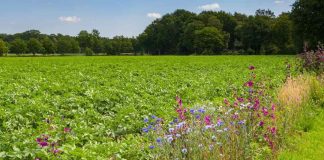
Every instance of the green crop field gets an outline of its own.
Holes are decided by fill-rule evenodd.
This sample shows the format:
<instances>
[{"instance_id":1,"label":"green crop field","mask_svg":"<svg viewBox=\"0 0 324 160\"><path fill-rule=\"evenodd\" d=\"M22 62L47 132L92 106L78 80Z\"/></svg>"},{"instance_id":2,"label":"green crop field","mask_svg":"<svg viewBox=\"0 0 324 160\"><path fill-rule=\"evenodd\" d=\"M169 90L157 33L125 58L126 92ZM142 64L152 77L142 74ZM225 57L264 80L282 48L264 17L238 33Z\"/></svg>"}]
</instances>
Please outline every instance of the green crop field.
<instances>
[{"instance_id":1,"label":"green crop field","mask_svg":"<svg viewBox=\"0 0 324 160\"><path fill-rule=\"evenodd\" d=\"M60 141L59 149L65 153L60 156L80 158L81 157L89 158L94 157L108 158L113 155L117 156L130 157L139 154L136 146L141 140L136 136L141 133L141 129L144 125L143 118L148 115L155 115L166 119L172 118L175 105L175 96L180 96L187 107L206 102L221 103L225 97L229 97L235 92L239 92L244 89L243 85L248 79L248 66L252 65L256 66L257 79L267 82L268 86L274 91L284 82L286 74L285 60L293 61L293 57L287 56L232 56L196 57L164 56L162 57L76 57L0 58L0 157L6 157L6 159L30 159L41 155L50 157L49 153L39 147L35 140L45 134ZM64 128L69 128L70 135L63 132Z\"/></svg>"}]
</instances>

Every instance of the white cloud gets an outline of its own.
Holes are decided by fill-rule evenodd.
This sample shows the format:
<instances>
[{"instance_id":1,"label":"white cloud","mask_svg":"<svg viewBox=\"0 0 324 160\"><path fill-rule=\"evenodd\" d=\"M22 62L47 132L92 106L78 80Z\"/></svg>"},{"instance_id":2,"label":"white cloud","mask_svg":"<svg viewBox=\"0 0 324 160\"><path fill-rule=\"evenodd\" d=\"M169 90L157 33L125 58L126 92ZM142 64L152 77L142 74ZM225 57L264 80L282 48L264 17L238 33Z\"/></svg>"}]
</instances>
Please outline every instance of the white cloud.
<instances>
[{"instance_id":1,"label":"white cloud","mask_svg":"<svg viewBox=\"0 0 324 160\"><path fill-rule=\"evenodd\" d=\"M81 18L80 18L76 16L63 16L59 17L59 19L61 22L68 23L77 23L81 21Z\"/></svg>"},{"instance_id":2,"label":"white cloud","mask_svg":"<svg viewBox=\"0 0 324 160\"><path fill-rule=\"evenodd\" d=\"M285 2L282 0L277 0L273 2L276 4L281 4Z\"/></svg>"},{"instance_id":3,"label":"white cloud","mask_svg":"<svg viewBox=\"0 0 324 160\"><path fill-rule=\"evenodd\" d=\"M214 4L210 4L199 6L198 8L202 10L208 11L220 9L220 5L217 3L212 3Z\"/></svg>"},{"instance_id":4,"label":"white cloud","mask_svg":"<svg viewBox=\"0 0 324 160\"><path fill-rule=\"evenodd\" d=\"M162 17L160 13L156 13L152 12L154 13L149 13L148 12L147 17L155 19L161 18Z\"/></svg>"}]
</instances>

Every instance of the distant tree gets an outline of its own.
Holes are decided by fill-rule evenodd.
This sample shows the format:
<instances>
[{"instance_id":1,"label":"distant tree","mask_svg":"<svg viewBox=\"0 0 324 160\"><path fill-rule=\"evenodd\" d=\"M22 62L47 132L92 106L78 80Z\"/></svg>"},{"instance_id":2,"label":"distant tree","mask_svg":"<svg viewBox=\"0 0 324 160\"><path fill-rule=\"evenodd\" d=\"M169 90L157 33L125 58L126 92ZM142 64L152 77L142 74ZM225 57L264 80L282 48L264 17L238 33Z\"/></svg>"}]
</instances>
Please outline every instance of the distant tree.
<instances>
[{"instance_id":1,"label":"distant tree","mask_svg":"<svg viewBox=\"0 0 324 160\"><path fill-rule=\"evenodd\" d=\"M275 18L275 15L273 11L272 13L272 11L268 9L269 10L262 9L258 9L255 14L257 16L263 16L271 18Z\"/></svg>"},{"instance_id":2,"label":"distant tree","mask_svg":"<svg viewBox=\"0 0 324 160\"><path fill-rule=\"evenodd\" d=\"M44 53L48 54L52 54L56 53L57 49L57 46L56 45L50 38L46 37L41 41L44 48Z\"/></svg>"},{"instance_id":3,"label":"distant tree","mask_svg":"<svg viewBox=\"0 0 324 160\"><path fill-rule=\"evenodd\" d=\"M201 53L206 54L210 54L218 52L225 48L227 43L226 35L216 28L214 27L206 27L202 29L195 31L195 47L197 52L201 54Z\"/></svg>"},{"instance_id":4,"label":"distant tree","mask_svg":"<svg viewBox=\"0 0 324 160\"><path fill-rule=\"evenodd\" d=\"M114 54L113 46L111 40L106 40L103 42L104 48L104 53L106 53L106 55L110 55Z\"/></svg>"},{"instance_id":5,"label":"distant tree","mask_svg":"<svg viewBox=\"0 0 324 160\"><path fill-rule=\"evenodd\" d=\"M86 56L91 56L95 53L90 49L92 48L85 48L84 52Z\"/></svg>"},{"instance_id":6,"label":"distant tree","mask_svg":"<svg viewBox=\"0 0 324 160\"><path fill-rule=\"evenodd\" d=\"M102 52L104 48L103 43L102 39L101 41L100 32L98 30L94 29L93 31L92 29L92 36L91 36L93 44L92 45L92 49L96 54L97 52L97 54Z\"/></svg>"},{"instance_id":7,"label":"distant tree","mask_svg":"<svg viewBox=\"0 0 324 160\"><path fill-rule=\"evenodd\" d=\"M59 38L58 42L57 43L57 49L58 53L65 55L63 54L67 53L80 53L80 49L78 41L77 42L74 38L66 36L64 37Z\"/></svg>"},{"instance_id":8,"label":"distant tree","mask_svg":"<svg viewBox=\"0 0 324 160\"><path fill-rule=\"evenodd\" d=\"M79 44L81 48L81 50L84 50L86 48L92 48L93 44L93 41L92 34L91 34L84 30L82 30L78 35L77 39L78 39Z\"/></svg>"},{"instance_id":9,"label":"distant tree","mask_svg":"<svg viewBox=\"0 0 324 160\"><path fill-rule=\"evenodd\" d=\"M296 34L298 35L299 41L298 46L302 46L303 41L305 41L309 43L310 47L315 48L318 42L324 42L324 8L324 1L322 0L296 0L296 1L293 5L292 11L291 14L291 18L294 23L294 26L296 30Z\"/></svg>"},{"instance_id":10,"label":"distant tree","mask_svg":"<svg viewBox=\"0 0 324 160\"><path fill-rule=\"evenodd\" d=\"M37 53L43 53L44 49L42 45L42 43L41 43L35 38L31 38L28 42L28 44L27 44L29 52L33 54L34 55Z\"/></svg>"},{"instance_id":11,"label":"distant tree","mask_svg":"<svg viewBox=\"0 0 324 160\"><path fill-rule=\"evenodd\" d=\"M74 39L70 39L69 43L70 41L70 47L71 47L69 51L71 53L80 53L81 51L81 49L79 45L78 41L77 41L73 38Z\"/></svg>"},{"instance_id":12,"label":"distant tree","mask_svg":"<svg viewBox=\"0 0 324 160\"><path fill-rule=\"evenodd\" d=\"M19 38L15 39L11 44L10 47L10 51L11 53L20 54L26 53L28 50L26 42Z\"/></svg>"},{"instance_id":13,"label":"distant tree","mask_svg":"<svg viewBox=\"0 0 324 160\"><path fill-rule=\"evenodd\" d=\"M295 54L296 52L296 50L293 39L294 39L293 23L290 18L289 13L283 13L277 17L272 25L272 38L271 36L272 43L278 47L280 52L286 54Z\"/></svg>"},{"instance_id":14,"label":"distant tree","mask_svg":"<svg viewBox=\"0 0 324 160\"><path fill-rule=\"evenodd\" d=\"M9 49L7 43L5 42L1 39L0 40L0 56L2 56L8 53L9 51Z\"/></svg>"},{"instance_id":15,"label":"distant tree","mask_svg":"<svg viewBox=\"0 0 324 160\"><path fill-rule=\"evenodd\" d=\"M246 50L250 49L250 51L253 50L256 52L253 54L260 53L261 49L263 48L271 43L271 23L272 23L270 18L266 16L251 16L236 28L236 33L237 37L242 43L244 49Z\"/></svg>"}]
</instances>

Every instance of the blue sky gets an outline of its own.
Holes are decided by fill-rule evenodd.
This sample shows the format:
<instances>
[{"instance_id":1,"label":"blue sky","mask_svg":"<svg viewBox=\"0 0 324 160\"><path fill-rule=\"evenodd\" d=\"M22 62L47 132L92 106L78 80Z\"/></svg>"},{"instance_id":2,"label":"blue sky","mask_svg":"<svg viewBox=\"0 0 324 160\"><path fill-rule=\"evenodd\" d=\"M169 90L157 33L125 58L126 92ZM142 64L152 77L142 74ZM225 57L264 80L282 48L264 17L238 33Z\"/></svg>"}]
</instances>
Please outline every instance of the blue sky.
<instances>
[{"instance_id":1,"label":"blue sky","mask_svg":"<svg viewBox=\"0 0 324 160\"><path fill-rule=\"evenodd\" d=\"M132 36L136 36L144 30L146 26L150 24L153 20L161 15L172 12L177 9L185 9L197 13L203 10L222 10L233 13L236 12L244 13L249 15L254 13L257 9L271 9L277 15L284 11L291 11L291 5L296 0L0 0L0 33L14 33L21 32L32 29L37 29L44 33L59 33L73 35L77 35L80 30L91 30L94 28L99 30L102 36L107 36L111 37L117 35Z\"/></svg>"}]
</instances>

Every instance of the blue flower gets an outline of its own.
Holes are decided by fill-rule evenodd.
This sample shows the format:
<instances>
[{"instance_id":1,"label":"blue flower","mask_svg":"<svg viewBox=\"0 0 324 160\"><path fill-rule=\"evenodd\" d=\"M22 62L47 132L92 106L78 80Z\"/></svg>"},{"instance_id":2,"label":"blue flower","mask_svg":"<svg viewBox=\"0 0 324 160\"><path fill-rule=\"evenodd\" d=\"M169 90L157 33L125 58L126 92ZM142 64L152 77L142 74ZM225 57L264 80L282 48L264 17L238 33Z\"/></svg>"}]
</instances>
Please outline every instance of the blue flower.
<instances>
[{"instance_id":1,"label":"blue flower","mask_svg":"<svg viewBox=\"0 0 324 160\"><path fill-rule=\"evenodd\" d=\"M197 110L199 111L197 112L204 113L205 113L205 110L202 108L201 108Z\"/></svg>"},{"instance_id":2,"label":"blue flower","mask_svg":"<svg viewBox=\"0 0 324 160\"><path fill-rule=\"evenodd\" d=\"M163 142L162 141L162 138L157 138L156 142L159 143Z\"/></svg>"},{"instance_id":3,"label":"blue flower","mask_svg":"<svg viewBox=\"0 0 324 160\"><path fill-rule=\"evenodd\" d=\"M200 119L200 115L196 115L196 119Z\"/></svg>"},{"instance_id":4,"label":"blue flower","mask_svg":"<svg viewBox=\"0 0 324 160\"><path fill-rule=\"evenodd\" d=\"M146 133L150 132L149 131L149 129L147 128L143 128L142 131Z\"/></svg>"},{"instance_id":5,"label":"blue flower","mask_svg":"<svg viewBox=\"0 0 324 160\"><path fill-rule=\"evenodd\" d=\"M148 129L150 129L154 126L150 125L149 124Z\"/></svg>"},{"instance_id":6,"label":"blue flower","mask_svg":"<svg viewBox=\"0 0 324 160\"><path fill-rule=\"evenodd\" d=\"M148 147L151 149L154 149L156 147L152 145Z\"/></svg>"},{"instance_id":7,"label":"blue flower","mask_svg":"<svg viewBox=\"0 0 324 160\"><path fill-rule=\"evenodd\" d=\"M190 109L190 113L193 114L195 113L195 110L194 109Z\"/></svg>"},{"instance_id":8,"label":"blue flower","mask_svg":"<svg viewBox=\"0 0 324 160\"><path fill-rule=\"evenodd\" d=\"M149 121L148 118L144 118L144 122L147 123Z\"/></svg>"},{"instance_id":9,"label":"blue flower","mask_svg":"<svg viewBox=\"0 0 324 160\"><path fill-rule=\"evenodd\" d=\"M156 116L154 115L151 116L152 119L156 119Z\"/></svg>"},{"instance_id":10,"label":"blue flower","mask_svg":"<svg viewBox=\"0 0 324 160\"><path fill-rule=\"evenodd\" d=\"M178 118L175 118L173 122L176 123L178 122Z\"/></svg>"}]
</instances>

